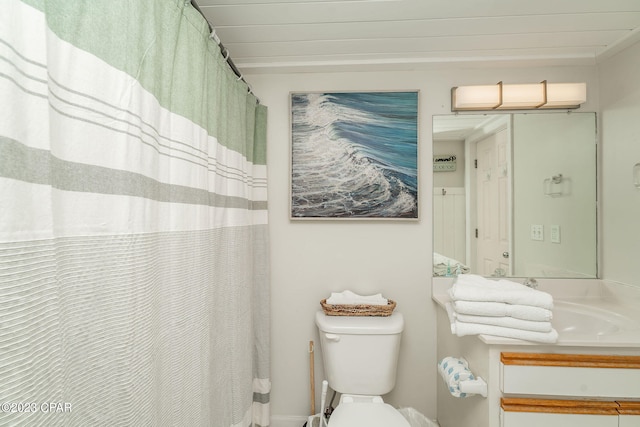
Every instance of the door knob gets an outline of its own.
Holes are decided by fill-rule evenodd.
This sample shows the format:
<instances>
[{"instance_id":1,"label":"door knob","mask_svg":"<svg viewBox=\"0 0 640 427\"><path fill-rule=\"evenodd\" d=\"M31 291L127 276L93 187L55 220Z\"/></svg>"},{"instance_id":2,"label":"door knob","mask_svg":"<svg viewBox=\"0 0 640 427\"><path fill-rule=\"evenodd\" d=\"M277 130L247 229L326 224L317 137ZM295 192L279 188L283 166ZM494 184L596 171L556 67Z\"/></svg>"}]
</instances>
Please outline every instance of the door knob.
<instances>
[{"instance_id":1,"label":"door knob","mask_svg":"<svg viewBox=\"0 0 640 427\"><path fill-rule=\"evenodd\" d=\"M509 258L509 252L506 252L506 251L502 253L503 258Z\"/></svg>"}]
</instances>

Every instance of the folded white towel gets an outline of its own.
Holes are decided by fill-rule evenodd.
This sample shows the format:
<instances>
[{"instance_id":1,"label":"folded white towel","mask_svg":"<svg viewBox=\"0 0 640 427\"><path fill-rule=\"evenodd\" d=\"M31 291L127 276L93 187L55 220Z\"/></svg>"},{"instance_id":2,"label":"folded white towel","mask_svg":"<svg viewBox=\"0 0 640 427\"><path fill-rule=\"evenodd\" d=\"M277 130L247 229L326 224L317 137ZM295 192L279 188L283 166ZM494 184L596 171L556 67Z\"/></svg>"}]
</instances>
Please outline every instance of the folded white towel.
<instances>
[{"instance_id":1,"label":"folded white towel","mask_svg":"<svg viewBox=\"0 0 640 427\"><path fill-rule=\"evenodd\" d=\"M458 336L477 335L481 334L486 335L524 340L543 343L553 343L557 342L558 334L556 330L552 329L548 332L536 332L498 326L461 322L457 320L450 324L452 333Z\"/></svg>"},{"instance_id":2,"label":"folded white towel","mask_svg":"<svg viewBox=\"0 0 640 427\"><path fill-rule=\"evenodd\" d=\"M474 380L475 378L469 369L466 361L465 360L452 357L444 357L438 364L438 370L449 390L452 395L456 397L465 397L468 395L460 391L460 382L468 380Z\"/></svg>"},{"instance_id":3,"label":"folded white towel","mask_svg":"<svg viewBox=\"0 0 640 427\"><path fill-rule=\"evenodd\" d=\"M434 252L433 257L433 265L434 275L439 276L444 276L450 273L450 275L458 274L462 273L463 274L470 272L470 268L464 264L457 260L445 256Z\"/></svg>"},{"instance_id":4,"label":"folded white towel","mask_svg":"<svg viewBox=\"0 0 640 427\"><path fill-rule=\"evenodd\" d=\"M455 301L461 300L468 301L499 302L539 307L551 310L553 307L553 298L550 294L530 288L524 285L515 282L504 280L497 281L489 280L480 276L474 275L460 275L449 290L450 298Z\"/></svg>"},{"instance_id":5,"label":"folded white towel","mask_svg":"<svg viewBox=\"0 0 640 427\"><path fill-rule=\"evenodd\" d=\"M447 265L447 263L451 263L455 262L455 260L446 256L442 255L438 253L434 252L433 255L433 263L434 265L439 264Z\"/></svg>"},{"instance_id":6,"label":"folded white towel","mask_svg":"<svg viewBox=\"0 0 640 427\"><path fill-rule=\"evenodd\" d=\"M456 321L497 326L512 328L538 332L550 332L552 328L551 322L547 321L534 321L515 318L508 316L503 316L499 317L495 316L485 316L469 315L457 313L451 304L447 303L448 308L446 312L450 313L450 322Z\"/></svg>"},{"instance_id":7,"label":"folded white towel","mask_svg":"<svg viewBox=\"0 0 640 427\"><path fill-rule=\"evenodd\" d=\"M340 293L332 293L330 297L326 301L327 304L336 305L358 305L362 304L371 305L387 305L389 301L380 294L371 295L367 296L358 295L351 291L347 290Z\"/></svg>"},{"instance_id":8,"label":"folded white towel","mask_svg":"<svg viewBox=\"0 0 640 427\"><path fill-rule=\"evenodd\" d=\"M525 305L501 303L502 302L453 301L453 307L457 313L462 314L482 316L492 316L497 317L508 316L519 319L534 321L550 321L552 318L552 311L548 309Z\"/></svg>"}]
</instances>

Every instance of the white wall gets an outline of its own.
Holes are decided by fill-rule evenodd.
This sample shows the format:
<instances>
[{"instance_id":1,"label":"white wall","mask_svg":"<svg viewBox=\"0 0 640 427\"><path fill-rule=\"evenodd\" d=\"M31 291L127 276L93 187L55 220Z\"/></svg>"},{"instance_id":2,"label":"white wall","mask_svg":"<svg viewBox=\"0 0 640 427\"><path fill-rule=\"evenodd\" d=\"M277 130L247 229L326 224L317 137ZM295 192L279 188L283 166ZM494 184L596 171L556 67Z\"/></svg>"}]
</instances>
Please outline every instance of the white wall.
<instances>
[{"instance_id":1,"label":"white wall","mask_svg":"<svg viewBox=\"0 0 640 427\"><path fill-rule=\"evenodd\" d=\"M433 155L450 155L452 154L456 156L456 171L442 171L434 172L433 184L434 188L443 187L465 187L465 145L464 140L456 141L439 141L433 141Z\"/></svg>"},{"instance_id":2,"label":"white wall","mask_svg":"<svg viewBox=\"0 0 640 427\"><path fill-rule=\"evenodd\" d=\"M602 156L602 172L603 180L601 201L602 205L602 229L601 242L603 265L603 278L640 286L640 274L637 267L640 256L640 190L634 187L632 179L632 169L634 164L640 162L640 78L640 42L600 64L600 93Z\"/></svg>"},{"instance_id":3,"label":"white wall","mask_svg":"<svg viewBox=\"0 0 640 427\"><path fill-rule=\"evenodd\" d=\"M519 114L514 116L513 158L514 208L517 212L514 218L513 260L516 275L522 277L596 277L597 252L596 247L596 211L593 204L596 199L596 122L594 113L573 113ZM544 241L535 241L530 238L532 224L544 225ZM560 226L560 243L551 242L551 225ZM564 175L560 184L544 182L559 174ZM545 196L545 191L563 193L555 197Z\"/></svg>"},{"instance_id":4,"label":"white wall","mask_svg":"<svg viewBox=\"0 0 640 427\"><path fill-rule=\"evenodd\" d=\"M537 82L546 79L552 82L585 81L590 89L597 86L595 66L579 67L537 68L436 68L424 71L298 74L258 74L245 76L262 102L269 107L268 130L269 204L272 259L272 380L271 408L273 419L309 414L308 369L308 340L318 341L313 314L320 308L319 301L331 292L348 288L364 294L378 292L397 301L397 309L405 315L406 325L402 343L398 381L395 390L385 399L395 406L412 406L432 419L436 417L436 309L431 300L432 210L432 177L431 121L433 114L450 114L450 90L452 86L469 84ZM318 91L323 90L419 90L419 137L419 206L421 219L417 222L378 221L289 221L289 164L290 160L289 109L289 92L294 91ZM319 384L322 378L321 359L317 343L316 370L317 395L319 400ZM583 110L592 111L597 103L597 91L593 91Z\"/></svg>"}]
</instances>

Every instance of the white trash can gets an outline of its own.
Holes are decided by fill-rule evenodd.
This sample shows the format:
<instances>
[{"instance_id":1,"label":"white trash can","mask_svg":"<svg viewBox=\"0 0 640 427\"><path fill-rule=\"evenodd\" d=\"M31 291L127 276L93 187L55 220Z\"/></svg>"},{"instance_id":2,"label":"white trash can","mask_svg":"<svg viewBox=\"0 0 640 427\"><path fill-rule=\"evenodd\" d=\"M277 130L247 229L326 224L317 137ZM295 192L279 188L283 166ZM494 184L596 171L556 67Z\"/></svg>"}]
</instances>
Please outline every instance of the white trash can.
<instances>
[{"instance_id":1,"label":"white trash can","mask_svg":"<svg viewBox=\"0 0 640 427\"><path fill-rule=\"evenodd\" d=\"M437 422L430 420L422 414L413 408L402 408L397 410L405 417L409 423L411 427L439 427L439 424Z\"/></svg>"}]
</instances>

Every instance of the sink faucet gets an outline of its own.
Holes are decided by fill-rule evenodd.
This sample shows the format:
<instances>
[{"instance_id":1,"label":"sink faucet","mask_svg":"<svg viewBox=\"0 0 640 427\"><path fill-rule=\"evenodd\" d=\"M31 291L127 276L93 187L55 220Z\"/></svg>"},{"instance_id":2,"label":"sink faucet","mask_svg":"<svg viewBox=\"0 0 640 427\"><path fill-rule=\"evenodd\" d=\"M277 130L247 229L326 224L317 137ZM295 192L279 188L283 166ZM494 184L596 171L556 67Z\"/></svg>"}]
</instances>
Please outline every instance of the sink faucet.
<instances>
[{"instance_id":1,"label":"sink faucet","mask_svg":"<svg viewBox=\"0 0 640 427\"><path fill-rule=\"evenodd\" d=\"M506 272L504 269L500 268L496 268L492 274L490 275L493 277L504 277L506 276Z\"/></svg>"},{"instance_id":2,"label":"sink faucet","mask_svg":"<svg viewBox=\"0 0 640 427\"><path fill-rule=\"evenodd\" d=\"M523 284L533 289L537 289L538 288L538 284L536 279L534 278L527 278L524 282Z\"/></svg>"}]
</instances>

